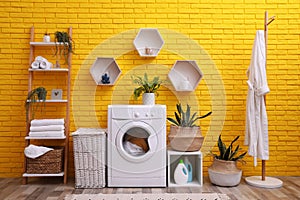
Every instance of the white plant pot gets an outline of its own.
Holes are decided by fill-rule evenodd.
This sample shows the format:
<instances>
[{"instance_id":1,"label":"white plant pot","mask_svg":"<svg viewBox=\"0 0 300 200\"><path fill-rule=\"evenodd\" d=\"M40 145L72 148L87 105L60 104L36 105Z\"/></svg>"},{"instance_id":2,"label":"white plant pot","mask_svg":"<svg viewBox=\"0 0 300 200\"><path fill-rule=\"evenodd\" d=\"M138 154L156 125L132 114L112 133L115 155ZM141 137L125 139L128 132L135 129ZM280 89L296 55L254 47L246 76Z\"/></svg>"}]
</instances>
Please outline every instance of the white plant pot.
<instances>
[{"instance_id":1,"label":"white plant pot","mask_svg":"<svg viewBox=\"0 0 300 200\"><path fill-rule=\"evenodd\" d=\"M155 94L153 93L143 93L142 97L143 105L155 105Z\"/></svg>"}]
</instances>

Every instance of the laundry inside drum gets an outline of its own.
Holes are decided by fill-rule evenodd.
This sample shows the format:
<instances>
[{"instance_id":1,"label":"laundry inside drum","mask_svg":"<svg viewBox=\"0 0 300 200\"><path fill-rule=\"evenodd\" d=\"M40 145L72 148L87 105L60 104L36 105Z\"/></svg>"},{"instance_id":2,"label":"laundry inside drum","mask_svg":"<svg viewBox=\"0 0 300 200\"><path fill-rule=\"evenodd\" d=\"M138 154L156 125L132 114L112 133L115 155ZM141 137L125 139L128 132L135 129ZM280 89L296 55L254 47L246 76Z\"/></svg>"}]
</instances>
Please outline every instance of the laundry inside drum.
<instances>
[{"instance_id":1,"label":"laundry inside drum","mask_svg":"<svg viewBox=\"0 0 300 200\"><path fill-rule=\"evenodd\" d=\"M141 156L145 154L149 151L148 139L150 135L147 131L143 129L138 127L133 127L135 128L132 128L127 131L126 132L123 137L123 146L125 151L129 154L133 156Z\"/></svg>"}]
</instances>

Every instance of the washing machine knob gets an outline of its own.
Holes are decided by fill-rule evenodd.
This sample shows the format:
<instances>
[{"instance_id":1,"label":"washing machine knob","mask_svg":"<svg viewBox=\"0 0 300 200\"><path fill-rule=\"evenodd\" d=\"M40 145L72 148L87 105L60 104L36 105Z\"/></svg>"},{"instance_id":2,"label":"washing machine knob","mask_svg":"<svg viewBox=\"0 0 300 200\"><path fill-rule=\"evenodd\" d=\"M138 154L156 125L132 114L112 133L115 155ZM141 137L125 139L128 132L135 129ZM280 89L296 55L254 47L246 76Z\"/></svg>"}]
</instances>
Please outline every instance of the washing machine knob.
<instances>
[{"instance_id":1,"label":"washing machine knob","mask_svg":"<svg viewBox=\"0 0 300 200\"><path fill-rule=\"evenodd\" d=\"M135 112L134 115L135 118L137 118L141 115L137 112Z\"/></svg>"},{"instance_id":2,"label":"washing machine knob","mask_svg":"<svg viewBox=\"0 0 300 200\"><path fill-rule=\"evenodd\" d=\"M149 117L149 113L146 113L145 116L148 117Z\"/></svg>"}]
</instances>

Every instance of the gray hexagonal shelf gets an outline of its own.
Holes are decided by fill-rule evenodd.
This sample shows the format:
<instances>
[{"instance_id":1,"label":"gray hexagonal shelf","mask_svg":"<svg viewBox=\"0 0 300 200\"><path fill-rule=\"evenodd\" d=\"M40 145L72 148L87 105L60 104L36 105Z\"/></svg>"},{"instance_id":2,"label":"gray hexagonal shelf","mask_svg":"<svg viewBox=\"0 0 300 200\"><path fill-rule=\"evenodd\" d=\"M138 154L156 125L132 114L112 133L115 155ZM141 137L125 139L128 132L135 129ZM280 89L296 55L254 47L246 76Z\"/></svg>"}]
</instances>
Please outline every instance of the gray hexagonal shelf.
<instances>
[{"instance_id":1,"label":"gray hexagonal shelf","mask_svg":"<svg viewBox=\"0 0 300 200\"><path fill-rule=\"evenodd\" d=\"M158 30L159 29L151 28L144 28L140 29L133 43L136 49L141 57L156 57L159 53L164 43L164 42Z\"/></svg>"},{"instance_id":2,"label":"gray hexagonal shelf","mask_svg":"<svg viewBox=\"0 0 300 200\"><path fill-rule=\"evenodd\" d=\"M114 58L98 57L95 61L90 69L90 73L97 85L114 85L121 73L121 71L119 67ZM109 77L109 79L106 78ZM107 76L104 75L106 74Z\"/></svg>"},{"instance_id":3,"label":"gray hexagonal shelf","mask_svg":"<svg viewBox=\"0 0 300 200\"><path fill-rule=\"evenodd\" d=\"M199 83L203 76L203 74L197 64L196 61L190 60L177 60L175 64L173 66L168 75L169 78L176 91L194 91Z\"/></svg>"}]
</instances>

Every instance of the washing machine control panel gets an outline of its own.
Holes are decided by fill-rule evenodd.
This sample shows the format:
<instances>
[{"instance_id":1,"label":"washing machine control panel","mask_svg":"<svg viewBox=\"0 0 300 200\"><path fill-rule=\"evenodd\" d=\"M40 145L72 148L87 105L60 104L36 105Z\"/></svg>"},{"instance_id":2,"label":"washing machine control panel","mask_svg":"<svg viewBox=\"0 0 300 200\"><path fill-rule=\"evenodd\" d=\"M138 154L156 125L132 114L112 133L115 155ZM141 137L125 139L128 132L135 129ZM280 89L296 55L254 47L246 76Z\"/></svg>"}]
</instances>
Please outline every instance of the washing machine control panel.
<instances>
[{"instance_id":1,"label":"washing machine control panel","mask_svg":"<svg viewBox=\"0 0 300 200\"><path fill-rule=\"evenodd\" d=\"M151 119L162 118L162 116L165 116L164 109L162 109L162 106L156 106L134 105L130 105L126 107L121 107L117 106L113 107L112 111L112 115L111 113L113 119L131 119L136 120L147 119Z\"/></svg>"},{"instance_id":2,"label":"washing machine control panel","mask_svg":"<svg viewBox=\"0 0 300 200\"><path fill-rule=\"evenodd\" d=\"M134 118L139 119L148 118L146 119L151 118L152 118L156 116L155 113L154 113L150 111L145 111L147 112L141 111L143 112L139 111L134 111L134 115L133 113Z\"/></svg>"}]
</instances>

